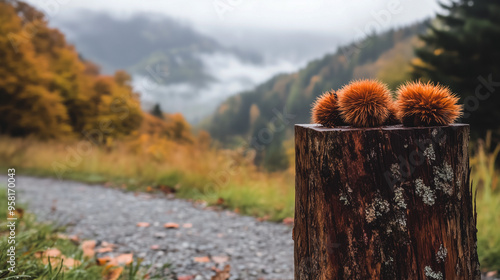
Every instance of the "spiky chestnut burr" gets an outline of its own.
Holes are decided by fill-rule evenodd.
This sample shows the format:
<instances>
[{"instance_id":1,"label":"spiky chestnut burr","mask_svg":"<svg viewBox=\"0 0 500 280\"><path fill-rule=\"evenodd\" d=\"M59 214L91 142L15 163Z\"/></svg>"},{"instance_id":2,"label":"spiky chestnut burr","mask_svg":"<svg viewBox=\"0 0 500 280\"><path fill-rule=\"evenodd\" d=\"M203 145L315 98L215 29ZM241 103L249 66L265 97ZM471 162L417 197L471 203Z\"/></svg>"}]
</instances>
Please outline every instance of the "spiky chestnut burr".
<instances>
[{"instance_id":1,"label":"spiky chestnut burr","mask_svg":"<svg viewBox=\"0 0 500 280\"><path fill-rule=\"evenodd\" d=\"M394 125L401 124L401 121L399 117L399 111L395 101L391 100L391 103L388 105L389 113L387 120L384 123L384 125Z\"/></svg>"},{"instance_id":2,"label":"spiky chestnut burr","mask_svg":"<svg viewBox=\"0 0 500 280\"><path fill-rule=\"evenodd\" d=\"M366 79L352 82L344 87L338 92L339 100L339 105L342 116L347 123L355 127L374 127L383 125L389 116L390 112L389 107L392 101L391 93L386 85L378 81Z\"/></svg>"},{"instance_id":3,"label":"spiky chestnut burr","mask_svg":"<svg viewBox=\"0 0 500 280\"><path fill-rule=\"evenodd\" d=\"M312 123L320 124L326 127L332 127L346 125L342 118L340 114L338 103L338 98L336 93L333 89L324 93L318 97L313 104L312 111Z\"/></svg>"},{"instance_id":4,"label":"spiky chestnut burr","mask_svg":"<svg viewBox=\"0 0 500 280\"><path fill-rule=\"evenodd\" d=\"M409 82L399 87L397 100L396 104L398 108L400 118L405 126L426 126L447 125L452 123L461 116L462 110L461 106L457 104L459 98L452 93L448 87L440 85L435 85L429 82L425 83L419 82Z\"/></svg>"}]
</instances>

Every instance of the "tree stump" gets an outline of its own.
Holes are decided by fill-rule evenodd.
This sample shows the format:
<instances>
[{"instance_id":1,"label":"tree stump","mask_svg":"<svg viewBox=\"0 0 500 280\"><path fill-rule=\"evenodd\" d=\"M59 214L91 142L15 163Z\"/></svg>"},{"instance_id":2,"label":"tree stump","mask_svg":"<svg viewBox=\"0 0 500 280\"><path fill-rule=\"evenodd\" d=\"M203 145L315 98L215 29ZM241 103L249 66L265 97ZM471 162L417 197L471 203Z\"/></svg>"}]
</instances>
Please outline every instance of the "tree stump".
<instances>
[{"instance_id":1,"label":"tree stump","mask_svg":"<svg viewBox=\"0 0 500 280\"><path fill-rule=\"evenodd\" d=\"M295 125L296 165L296 195L294 236L295 280L343 279L480 279L476 240L476 217L469 177L469 157L468 153L469 125L456 124L451 126L409 128L401 126L361 129L347 127L330 129L317 125Z\"/></svg>"}]
</instances>

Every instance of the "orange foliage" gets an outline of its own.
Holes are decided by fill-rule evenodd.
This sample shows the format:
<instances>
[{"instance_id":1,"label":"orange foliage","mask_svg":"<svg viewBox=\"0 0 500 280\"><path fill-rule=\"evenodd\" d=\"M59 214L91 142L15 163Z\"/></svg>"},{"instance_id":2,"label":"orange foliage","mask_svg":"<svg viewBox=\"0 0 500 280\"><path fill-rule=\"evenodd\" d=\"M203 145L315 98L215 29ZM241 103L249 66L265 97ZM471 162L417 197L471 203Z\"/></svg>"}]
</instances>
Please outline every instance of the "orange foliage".
<instances>
[{"instance_id":1,"label":"orange foliage","mask_svg":"<svg viewBox=\"0 0 500 280\"><path fill-rule=\"evenodd\" d=\"M7 35L0 38L0 77L0 97L1 133L17 136L35 135L40 138L58 138L84 135L86 131L99 130L103 123L111 122L114 129L103 133L102 141L106 142L108 138L115 138L129 134L139 126L142 114L137 94L132 91L129 75L121 70L113 76L99 76L99 68L94 64L82 61L74 47L67 43L63 34L56 29L49 28L43 14L26 3L14 1L1 1L0 6L0 33Z\"/></svg>"}]
</instances>

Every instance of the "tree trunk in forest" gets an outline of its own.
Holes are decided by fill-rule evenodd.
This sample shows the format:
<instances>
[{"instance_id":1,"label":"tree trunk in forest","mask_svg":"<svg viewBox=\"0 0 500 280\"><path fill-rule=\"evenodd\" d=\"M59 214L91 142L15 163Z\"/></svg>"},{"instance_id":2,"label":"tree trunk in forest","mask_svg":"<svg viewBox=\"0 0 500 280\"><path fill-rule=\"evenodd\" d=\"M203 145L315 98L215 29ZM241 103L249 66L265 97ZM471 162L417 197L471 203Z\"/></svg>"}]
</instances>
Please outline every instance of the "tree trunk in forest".
<instances>
[{"instance_id":1,"label":"tree trunk in forest","mask_svg":"<svg viewBox=\"0 0 500 280\"><path fill-rule=\"evenodd\" d=\"M327 128L317 125L295 125L296 162L296 188L295 223L293 232L295 248L295 279L306 280L328 279L480 279L476 242L476 217L469 177L469 157L468 153L469 125L456 124L448 126L411 128L400 126L362 129L352 128Z\"/></svg>"}]
</instances>

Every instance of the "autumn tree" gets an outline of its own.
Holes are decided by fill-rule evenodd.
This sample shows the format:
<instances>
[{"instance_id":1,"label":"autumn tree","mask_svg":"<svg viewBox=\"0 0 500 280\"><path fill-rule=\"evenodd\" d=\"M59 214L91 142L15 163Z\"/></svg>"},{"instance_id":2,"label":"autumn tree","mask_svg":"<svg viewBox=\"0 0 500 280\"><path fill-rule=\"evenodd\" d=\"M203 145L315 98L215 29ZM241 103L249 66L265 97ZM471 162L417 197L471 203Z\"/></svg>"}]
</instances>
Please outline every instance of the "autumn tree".
<instances>
[{"instance_id":1,"label":"autumn tree","mask_svg":"<svg viewBox=\"0 0 500 280\"><path fill-rule=\"evenodd\" d=\"M26 3L18 1L0 1L0 32L7 35L0 38L0 104L0 133L16 136L36 135L42 138L59 138L65 136L85 136L87 131L98 130L103 136L103 140L125 136L138 129L142 119L142 112L140 108L139 96L132 88L130 75L123 71L118 71L112 76L99 75L99 67L89 61L83 61L73 46L67 43L62 33L48 26L43 14Z\"/></svg>"},{"instance_id":2,"label":"autumn tree","mask_svg":"<svg viewBox=\"0 0 500 280\"><path fill-rule=\"evenodd\" d=\"M36 134L43 138L50 138L71 133L72 129L69 123L67 109L62 102L63 99L59 93L50 87L51 77L48 67L48 60L37 55L36 50L31 41L32 35L17 13L13 5L8 2L0 2L0 33L8 36L0 36L0 116L0 132L16 136L24 136L30 134Z\"/></svg>"}]
</instances>

